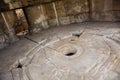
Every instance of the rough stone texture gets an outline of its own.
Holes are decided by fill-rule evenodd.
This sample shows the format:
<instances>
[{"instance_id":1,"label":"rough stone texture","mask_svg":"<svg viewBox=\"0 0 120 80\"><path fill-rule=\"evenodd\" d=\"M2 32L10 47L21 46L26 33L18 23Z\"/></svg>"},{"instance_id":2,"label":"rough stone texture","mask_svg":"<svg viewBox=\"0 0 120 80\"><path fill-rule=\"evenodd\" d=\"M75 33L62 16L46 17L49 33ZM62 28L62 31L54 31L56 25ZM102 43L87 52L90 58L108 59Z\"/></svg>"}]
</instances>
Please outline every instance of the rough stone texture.
<instances>
[{"instance_id":1,"label":"rough stone texture","mask_svg":"<svg viewBox=\"0 0 120 80\"><path fill-rule=\"evenodd\" d=\"M77 80L81 79L88 80L118 80L120 79L119 75L120 77L119 71L117 71L115 70L119 68L118 66L120 63L120 56L117 55L119 55L120 45L114 40L116 40L120 41L118 38L120 37L120 35L118 34L113 35L115 36L107 35L102 35L104 36L99 35L86 33L82 32L83 33L75 33L80 36L78 36L74 35L70 37L65 38L61 38L61 39L49 44L43 48L40 49L33 57L28 65L23 68L25 68L24 73L25 71L28 78L28 79L33 80L56 80ZM113 48L115 47L116 49Z\"/></svg>"},{"instance_id":2,"label":"rough stone texture","mask_svg":"<svg viewBox=\"0 0 120 80\"><path fill-rule=\"evenodd\" d=\"M13 80L13 78L11 72L8 72L4 73L0 73L0 80Z\"/></svg>"},{"instance_id":3,"label":"rough stone texture","mask_svg":"<svg viewBox=\"0 0 120 80\"><path fill-rule=\"evenodd\" d=\"M114 21L119 20L118 12L120 11L120 7L119 9L120 6L118 5L120 2L119 0L92 0L92 5L91 3L92 7L92 16L93 20L102 21Z\"/></svg>"},{"instance_id":4,"label":"rough stone texture","mask_svg":"<svg viewBox=\"0 0 120 80\"><path fill-rule=\"evenodd\" d=\"M66 24L70 27L59 28L61 27L55 28L49 28L48 30L44 31L39 34L35 34L31 36L27 35L22 41L20 39L19 43L15 43L2 50L0 53L0 64L2 64L0 67L0 80L10 80L15 79L25 80L37 80L41 75L41 79L48 80L48 78L51 80L60 80L58 79L65 80L76 80L80 79L87 80L92 80L96 79L101 80L118 80L120 79L119 75L120 71L119 69L120 65L119 61L120 55L119 53L120 49L120 38L119 24L113 23L108 23L107 25L103 23L96 23L88 24L76 25L78 24L72 26L67 24L89 21L120 21L120 0L5 0L1 0L0 7L0 11L2 11L0 15L0 49L7 45L7 43L16 41L17 40L14 29L14 25L16 22L17 18L14 10L9 10L11 9L22 8L25 13L26 18L29 24L29 31L34 32L38 32L49 27L55 26L66 25ZM82 29L84 33L78 38L74 37L77 36L78 37L79 35L75 33L73 37L69 37L71 36L73 31L81 32ZM52 43L47 44L43 49L40 44L42 40ZM62 58L65 56L75 54L76 55L72 57ZM12 67L12 73L8 72ZM83 28L79 27L83 25ZM68 38L62 38L66 36ZM39 47L34 45L40 45ZM44 54L38 54L42 52ZM19 70L15 68L21 68ZM50 42L58 40L55 42ZM62 53L60 55L57 53ZM7 72L5 74L2 72ZM75 60L72 59L75 57ZM26 54L30 53L30 55ZM21 59L19 58L24 57ZM12 74L12 79L11 77Z\"/></svg>"},{"instance_id":5,"label":"rough stone texture","mask_svg":"<svg viewBox=\"0 0 120 80\"><path fill-rule=\"evenodd\" d=\"M18 72L19 72L20 69L20 74L18 73L20 75L22 80L33 80L37 78L37 76L41 76L44 79L49 79L47 78L54 80L61 78L63 80L68 80L68 75L71 80L77 80L85 78L85 80L93 80L97 78L97 79L102 80L119 80L119 71L120 71L119 67L120 67L119 61L120 53L119 55L120 45L120 40L119 42L120 32L119 23L104 22L96 22L98 23L92 22L90 23L86 22L88 23L71 24L71 25L55 27L40 32L37 34L29 35L25 36L29 38L30 39L24 39L24 38L13 45L13 44L10 46L2 50L0 50L0 64L4 64L0 66L0 71L1 75L8 76L3 73L5 72L9 72L7 71L12 70L16 72L13 75ZM72 53L75 52L77 53L73 56L69 57L65 56L65 55L70 52ZM48 42L41 45L39 43L44 40ZM80 75L81 73L82 75L84 71L87 73L81 76ZM22 66L22 67L18 66L21 62ZM78 68L82 68L82 66L86 66L82 69ZM33 41L39 42L37 44ZM80 36L76 35L78 34L82 35ZM68 68L70 68L70 73ZM88 64L85 62L89 62ZM71 66L67 66L67 64L69 65ZM78 70L82 70L81 72ZM46 58L48 57L49 59ZM80 65L83 64L85 65ZM57 67L54 66L56 65ZM38 72L39 74L36 73ZM95 75L92 74L94 73ZM46 76L48 77L43 77Z\"/></svg>"},{"instance_id":6,"label":"rough stone texture","mask_svg":"<svg viewBox=\"0 0 120 80\"><path fill-rule=\"evenodd\" d=\"M35 32L36 32L42 29L43 28L47 28L53 26L64 25L74 23L87 21L91 20L96 21L119 21L119 17L120 15L118 14L120 10L118 3L120 3L118 0L117 1L109 0L100 1L98 0L89 0L91 1L85 0L60 0L62 1L51 2L51 3L39 5L26 8L25 8L27 13L28 19L28 20L30 24L33 29L33 33L35 28Z\"/></svg>"},{"instance_id":7,"label":"rough stone texture","mask_svg":"<svg viewBox=\"0 0 120 80\"><path fill-rule=\"evenodd\" d=\"M14 29L15 29L15 23L17 19L16 15L14 11L4 11L6 12L1 12L0 17L0 48L4 48L8 43L14 42L18 40L18 38L16 37Z\"/></svg>"},{"instance_id":8,"label":"rough stone texture","mask_svg":"<svg viewBox=\"0 0 120 80\"><path fill-rule=\"evenodd\" d=\"M21 72L20 74L20 69L18 68L19 69L14 69L12 70L13 80L20 80L20 79L21 75L20 77Z\"/></svg>"},{"instance_id":9,"label":"rough stone texture","mask_svg":"<svg viewBox=\"0 0 120 80\"><path fill-rule=\"evenodd\" d=\"M6 11L1 13L5 23L7 31L8 37L9 35L10 42L13 42L17 40L17 37L16 37L14 29L15 29L15 25L17 18L17 16L14 11Z\"/></svg>"},{"instance_id":10,"label":"rough stone texture","mask_svg":"<svg viewBox=\"0 0 120 80\"><path fill-rule=\"evenodd\" d=\"M115 1L113 0L113 11L114 19L115 21L119 21L120 19L120 14L119 16L120 8L120 4L119 6L120 1L118 0Z\"/></svg>"},{"instance_id":11,"label":"rough stone texture","mask_svg":"<svg viewBox=\"0 0 120 80\"><path fill-rule=\"evenodd\" d=\"M40 4L51 3L49 2L58 1L60 0L1 0L1 1L0 5L1 3L0 7L0 11L2 11L12 9L24 7L29 6Z\"/></svg>"},{"instance_id":12,"label":"rough stone texture","mask_svg":"<svg viewBox=\"0 0 120 80\"><path fill-rule=\"evenodd\" d=\"M25 13L25 15L29 24L29 31L32 32L38 32L49 27L57 26L62 25L70 24L75 23L89 21L118 21L120 20L120 16L119 14L120 10L120 6L119 5L120 1L118 0L34 0L36 1L30 0L19 0L13 1L15 0L7 1L5 0L5 3L9 5L12 9L24 7L23 9ZM13 18L10 23L8 22L10 24L13 24ZM45 3L47 4L40 4L42 3L46 2ZM10 15L12 16L11 13ZM9 25L11 26L13 25Z\"/></svg>"},{"instance_id":13,"label":"rough stone texture","mask_svg":"<svg viewBox=\"0 0 120 80\"><path fill-rule=\"evenodd\" d=\"M42 5L38 5L30 7L26 7L25 10L25 11L27 14L28 21L30 24L31 29L33 29L33 32L37 32L41 30L43 27L43 29L46 28L54 26L62 25L66 25L67 24L79 22L88 21L89 17L88 11L89 13L88 2L85 0L81 1L77 0L68 0L70 1L66 0L64 1L58 1Z\"/></svg>"},{"instance_id":14,"label":"rough stone texture","mask_svg":"<svg viewBox=\"0 0 120 80\"><path fill-rule=\"evenodd\" d=\"M101 20L100 21L104 20L107 21L111 21L113 19L112 16L113 18L112 13L112 0L101 0L103 1L97 0L92 0L92 14L93 20L99 20L97 21Z\"/></svg>"},{"instance_id":15,"label":"rough stone texture","mask_svg":"<svg viewBox=\"0 0 120 80\"><path fill-rule=\"evenodd\" d=\"M25 8L25 11L27 15L26 15L28 19L28 21L30 25L30 27L28 28L30 28L32 32L37 32L44 28L48 27L46 20L45 15L43 12L43 8L41 4L40 6L37 6Z\"/></svg>"},{"instance_id":16,"label":"rough stone texture","mask_svg":"<svg viewBox=\"0 0 120 80\"><path fill-rule=\"evenodd\" d=\"M18 60L24 57L27 53L28 52L32 50L36 45L36 43L30 41L30 40L23 38L21 39L17 42L10 45L5 48L0 50L0 64L3 64L1 65L0 66L0 73L6 72L9 71L12 65L16 67L17 65L15 64L18 64Z\"/></svg>"},{"instance_id":17,"label":"rough stone texture","mask_svg":"<svg viewBox=\"0 0 120 80\"><path fill-rule=\"evenodd\" d=\"M5 34L7 31L4 21L4 20L1 14L0 15L0 49L5 47L8 43L9 42L9 38L8 38L7 34Z\"/></svg>"},{"instance_id":18,"label":"rough stone texture","mask_svg":"<svg viewBox=\"0 0 120 80\"><path fill-rule=\"evenodd\" d=\"M1 0L0 5L0 11L8 10L9 9L9 5L4 2L4 0Z\"/></svg>"},{"instance_id":19,"label":"rough stone texture","mask_svg":"<svg viewBox=\"0 0 120 80\"><path fill-rule=\"evenodd\" d=\"M38 5L38 7L41 3L45 3L47 4L42 4L46 6L46 10L43 10L47 13L43 15L47 15L45 16L49 18L47 19L55 18L55 19L58 18L63 17L76 16L76 17L80 15L82 13L86 13L90 12L89 17L92 17L90 18L96 21L116 21L120 20L119 18L120 16L119 14L120 10L120 5L119 7L120 1L118 0L73 0L75 1L71 0L23 0L25 1L21 0L22 1L18 0L14 1L14 0L7 1L5 0L5 4L4 1L2 0L1 5L0 9L1 8L3 10L6 10L6 7L7 9L9 5L9 8L13 9L27 6L31 6L32 4L32 6L35 10L38 10L39 13L41 13L41 11L37 9L37 6L36 9L35 8L34 6ZM55 10L53 9L53 5L51 4L55 3L57 13L57 17L55 17ZM48 21L50 24L50 25L52 24L57 25L54 23L54 19L52 19L52 22L50 19L50 22ZM77 21L73 21L74 19L72 21L72 22L76 22ZM31 14L34 15L36 14ZM5 7L5 9L3 8ZM36 12L38 11L34 11ZM82 21L84 21L83 19ZM79 22L81 22L80 20ZM59 22L59 19L58 20Z\"/></svg>"}]
</instances>

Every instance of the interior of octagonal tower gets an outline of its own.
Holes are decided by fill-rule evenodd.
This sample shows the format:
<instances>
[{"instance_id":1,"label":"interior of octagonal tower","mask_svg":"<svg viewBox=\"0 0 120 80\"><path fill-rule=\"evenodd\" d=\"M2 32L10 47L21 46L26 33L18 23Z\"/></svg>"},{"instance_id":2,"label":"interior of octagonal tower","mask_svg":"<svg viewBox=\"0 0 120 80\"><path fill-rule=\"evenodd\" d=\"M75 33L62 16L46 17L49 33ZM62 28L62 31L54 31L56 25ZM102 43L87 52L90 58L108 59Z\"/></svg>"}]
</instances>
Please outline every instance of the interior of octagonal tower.
<instances>
[{"instance_id":1,"label":"interior of octagonal tower","mask_svg":"<svg viewBox=\"0 0 120 80\"><path fill-rule=\"evenodd\" d=\"M1 0L0 3L0 80L120 80L120 0Z\"/></svg>"}]
</instances>

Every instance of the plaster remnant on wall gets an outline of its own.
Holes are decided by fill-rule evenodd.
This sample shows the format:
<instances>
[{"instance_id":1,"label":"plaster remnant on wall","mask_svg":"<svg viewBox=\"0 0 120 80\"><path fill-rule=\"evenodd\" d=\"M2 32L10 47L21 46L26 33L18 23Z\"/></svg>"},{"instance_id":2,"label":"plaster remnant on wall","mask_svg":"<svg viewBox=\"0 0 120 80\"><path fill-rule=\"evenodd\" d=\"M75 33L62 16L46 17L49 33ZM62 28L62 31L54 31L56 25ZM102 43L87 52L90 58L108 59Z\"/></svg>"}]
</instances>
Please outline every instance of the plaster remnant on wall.
<instances>
[{"instance_id":1,"label":"plaster remnant on wall","mask_svg":"<svg viewBox=\"0 0 120 80\"><path fill-rule=\"evenodd\" d=\"M82 8L82 6L77 6L72 9L75 10L77 12L81 12Z\"/></svg>"},{"instance_id":2,"label":"plaster remnant on wall","mask_svg":"<svg viewBox=\"0 0 120 80\"><path fill-rule=\"evenodd\" d=\"M10 3L11 0L4 0L5 3Z\"/></svg>"},{"instance_id":3,"label":"plaster remnant on wall","mask_svg":"<svg viewBox=\"0 0 120 80\"><path fill-rule=\"evenodd\" d=\"M42 23L43 19L41 18L39 18L35 20L34 24L37 24Z\"/></svg>"}]
</instances>

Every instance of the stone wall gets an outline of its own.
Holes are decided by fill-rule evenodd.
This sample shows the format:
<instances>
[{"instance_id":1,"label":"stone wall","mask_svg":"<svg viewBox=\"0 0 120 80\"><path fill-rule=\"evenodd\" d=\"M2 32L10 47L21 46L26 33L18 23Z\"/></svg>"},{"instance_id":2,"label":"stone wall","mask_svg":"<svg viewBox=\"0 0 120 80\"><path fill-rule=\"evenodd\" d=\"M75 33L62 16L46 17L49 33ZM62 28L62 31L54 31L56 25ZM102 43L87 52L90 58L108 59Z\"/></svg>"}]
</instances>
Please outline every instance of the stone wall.
<instances>
[{"instance_id":1,"label":"stone wall","mask_svg":"<svg viewBox=\"0 0 120 80\"><path fill-rule=\"evenodd\" d=\"M19 8L23 10L25 14L27 22L28 22L29 27L29 31L33 33L38 32L44 29L55 26L65 25L69 24L82 22L89 21L119 21L120 19L120 0L5 0L1 0L0 6L1 16L0 26L4 25L5 32L2 27L0 33L0 35L2 35L4 34L4 32L8 34L9 42L13 42L16 41L16 36L14 32L14 28L17 18L15 13L15 9ZM2 41L2 39L0 42L4 43Z\"/></svg>"},{"instance_id":2,"label":"stone wall","mask_svg":"<svg viewBox=\"0 0 120 80\"><path fill-rule=\"evenodd\" d=\"M39 5L37 5L29 7L25 7L25 10L27 14L29 23L30 23L31 28L33 32L36 32L42 29L54 26L64 25L74 23L88 21L119 21L120 17L120 13L119 15L120 9L120 4L119 6L120 1L118 0L59 0L57 1L48 3Z\"/></svg>"},{"instance_id":3,"label":"stone wall","mask_svg":"<svg viewBox=\"0 0 120 80\"><path fill-rule=\"evenodd\" d=\"M31 31L35 32L39 31L39 30L54 26L64 25L74 23L88 21L89 19L89 12L88 1L86 0L64 0L60 1L57 1L45 4L28 7L25 7L25 12L27 15L28 21L30 24L31 29L34 29Z\"/></svg>"},{"instance_id":4,"label":"stone wall","mask_svg":"<svg viewBox=\"0 0 120 80\"><path fill-rule=\"evenodd\" d=\"M114 20L116 21L120 21L120 0L113 0L113 10Z\"/></svg>"},{"instance_id":5,"label":"stone wall","mask_svg":"<svg viewBox=\"0 0 120 80\"><path fill-rule=\"evenodd\" d=\"M120 13L119 15L120 10L120 6L119 3L120 5L120 0L92 0L92 5L91 3L92 9L91 8L92 12L92 19L95 21L119 21L120 19Z\"/></svg>"},{"instance_id":6,"label":"stone wall","mask_svg":"<svg viewBox=\"0 0 120 80\"><path fill-rule=\"evenodd\" d=\"M92 0L92 19L98 21L111 21L112 17L113 17L112 14L112 0Z\"/></svg>"},{"instance_id":7,"label":"stone wall","mask_svg":"<svg viewBox=\"0 0 120 80\"><path fill-rule=\"evenodd\" d=\"M14 9L19 8L24 9L25 15L29 24L29 30L32 32L37 32L43 29L45 29L49 27L63 25L74 23L82 22L87 21L119 21L120 19L120 13L119 15L120 9L120 4L119 6L120 0L4 0L4 2L2 0L2 4L4 3L4 6L9 5L9 10L10 9ZM8 6L7 7L4 8L7 8ZM1 8L3 8L2 6Z\"/></svg>"},{"instance_id":8,"label":"stone wall","mask_svg":"<svg viewBox=\"0 0 120 80\"><path fill-rule=\"evenodd\" d=\"M4 21L1 14L0 15L0 49L6 46L7 44L8 39L7 41L8 37L7 36L5 33L6 32L5 27L5 23L2 21Z\"/></svg>"},{"instance_id":9,"label":"stone wall","mask_svg":"<svg viewBox=\"0 0 120 80\"><path fill-rule=\"evenodd\" d=\"M0 48L2 48L12 42L16 42L14 41L18 40L15 34L14 30L14 26L16 19L16 13L15 15L14 11L4 11L6 12L2 12L0 15Z\"/></svg>"}]
</instances>

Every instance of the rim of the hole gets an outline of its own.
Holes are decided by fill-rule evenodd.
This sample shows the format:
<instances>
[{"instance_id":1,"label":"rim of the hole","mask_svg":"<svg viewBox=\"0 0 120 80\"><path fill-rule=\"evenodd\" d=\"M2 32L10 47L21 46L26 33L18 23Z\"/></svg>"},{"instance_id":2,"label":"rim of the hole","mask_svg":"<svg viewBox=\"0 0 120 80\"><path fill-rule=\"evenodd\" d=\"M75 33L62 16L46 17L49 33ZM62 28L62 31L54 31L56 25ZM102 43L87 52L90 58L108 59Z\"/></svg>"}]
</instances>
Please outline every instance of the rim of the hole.
<instances>
[{"instance_id":1,"label":"rim of the hole","mask_svg":"<svg viewBox=\"0 0 120 80\"><path fill-rule=\"evenodd\" d=\"M75 41L75 39L71 39L70 41Z\"/></svg>"}]
</instances>

